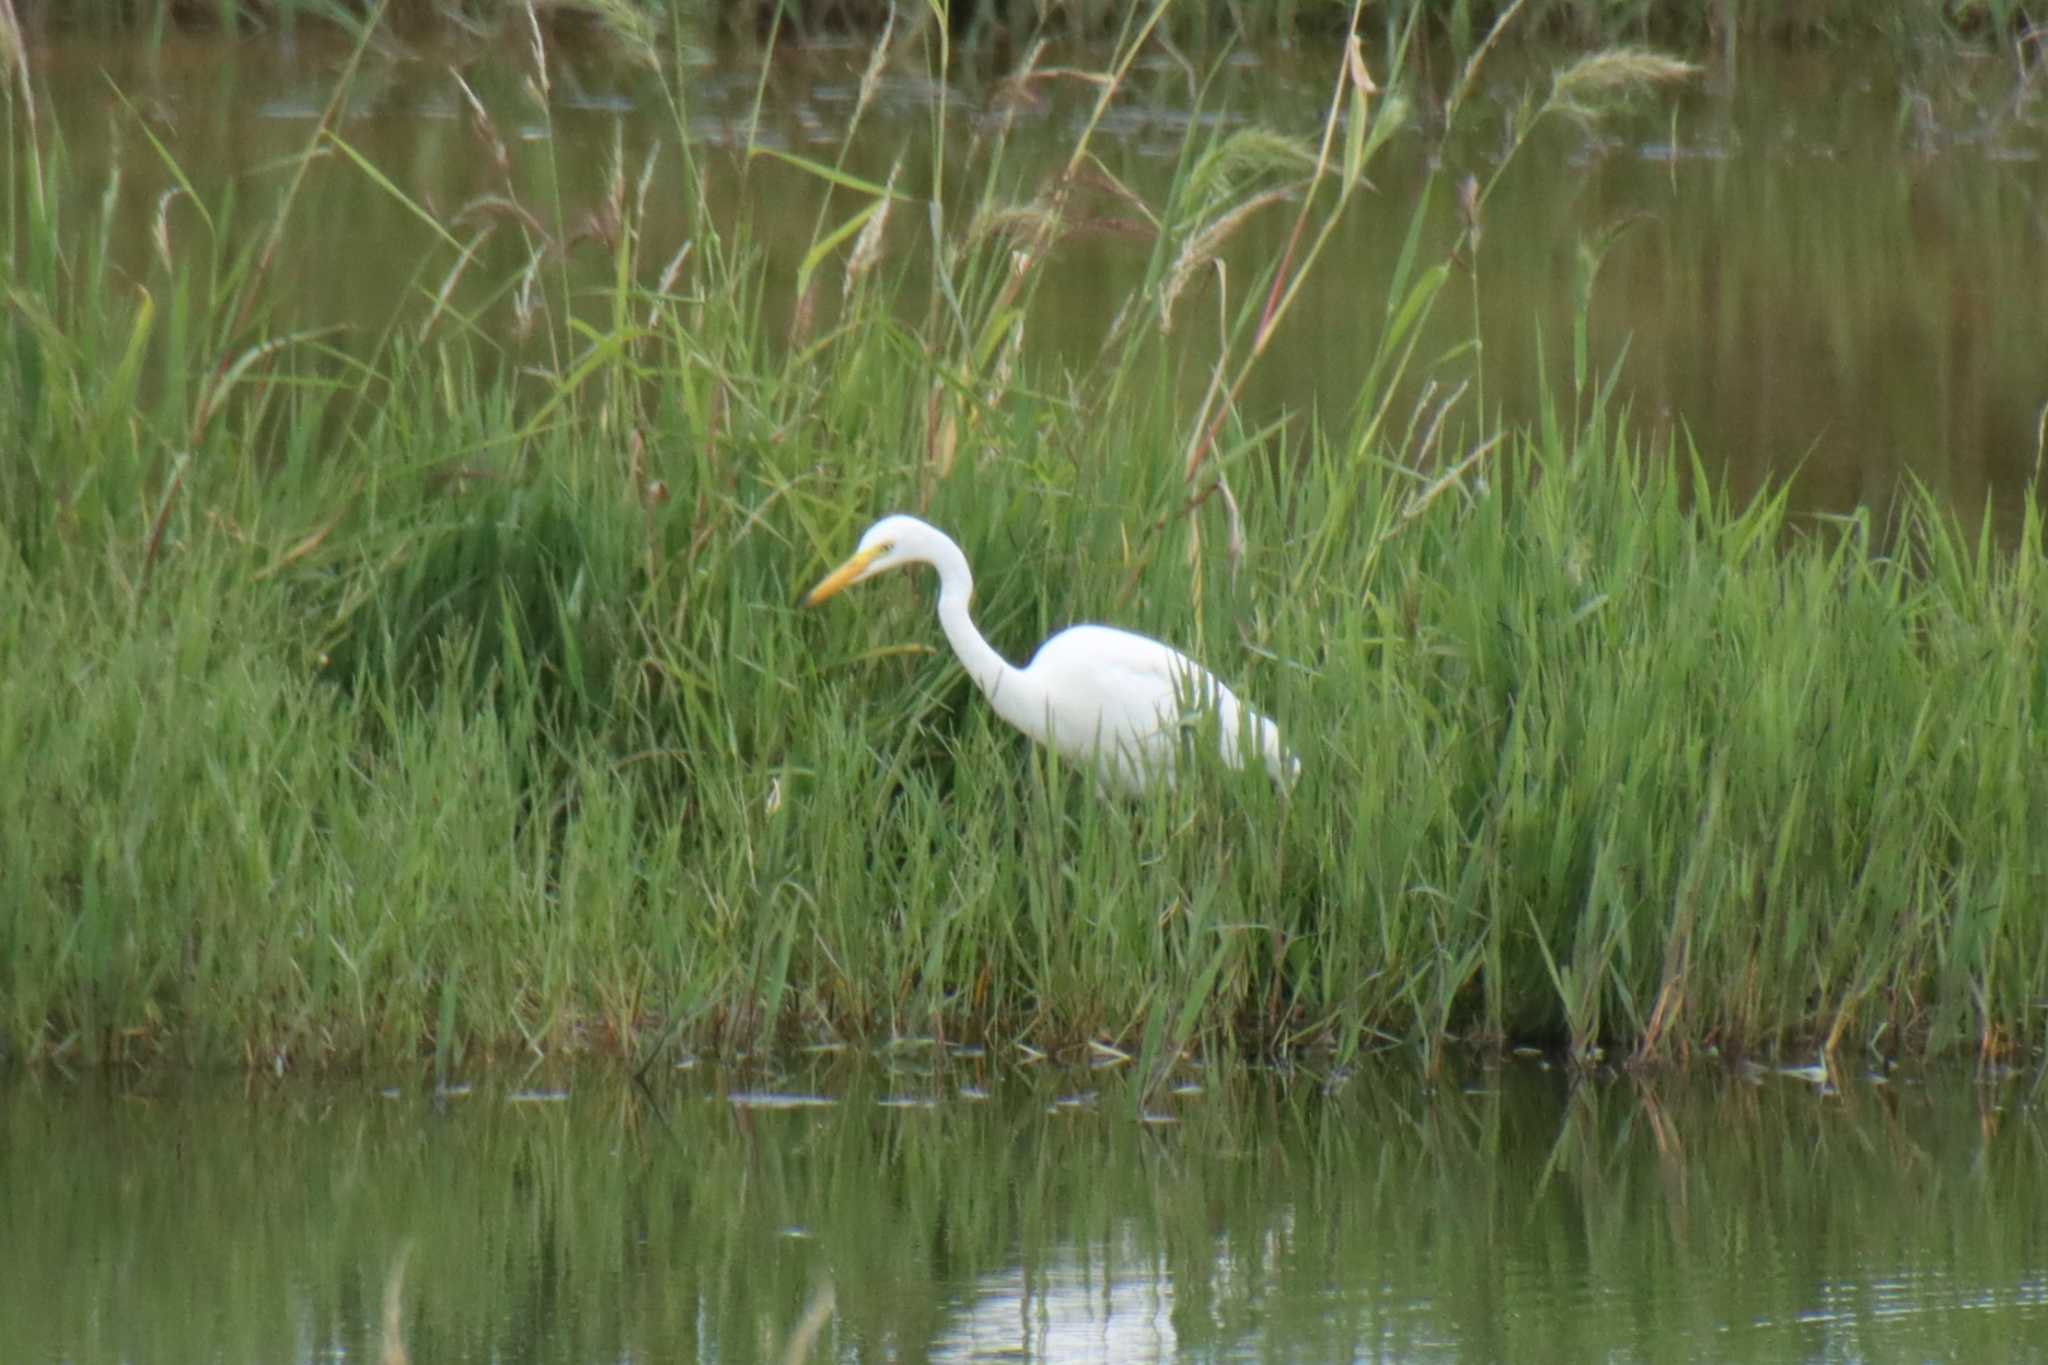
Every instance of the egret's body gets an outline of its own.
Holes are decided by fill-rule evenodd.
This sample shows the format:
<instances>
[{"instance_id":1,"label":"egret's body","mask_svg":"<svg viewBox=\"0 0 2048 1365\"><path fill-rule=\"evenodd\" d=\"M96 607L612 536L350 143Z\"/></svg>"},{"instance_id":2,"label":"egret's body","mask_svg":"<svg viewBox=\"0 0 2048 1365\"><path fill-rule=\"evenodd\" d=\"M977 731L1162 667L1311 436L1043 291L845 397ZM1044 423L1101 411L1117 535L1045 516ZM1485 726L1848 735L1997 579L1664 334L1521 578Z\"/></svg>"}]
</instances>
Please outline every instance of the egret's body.
<instances>
[{"instance_id":1,"label":"egret's body","mask_svg":"<svg viewBox=\"0 0 2048 1365\"><path fill-rule=\"evenodd\" d=\"M1213 715L1220 755L1230 766L1243 766L1247 743L1257 751L1274 780L1288 784L1299 770L1299 762L1285 751L1274 723L1242 703L1232 691L1198 663L1160 641L1104 625L1076 625L1049 638L1026 667L1014 667L989 645L971 619L972 574L962 550L945 533L914 517L898 514L879 521L865 533L855 554L805 596L804 605L813 605L862 580L909 563L930 563L939 574L938 616L955 654L1000 717L1071 762L1094 770L1106 784L1131 793L1156 780L1170 780L1184 732Z\"/></svg>"}]
</instances>

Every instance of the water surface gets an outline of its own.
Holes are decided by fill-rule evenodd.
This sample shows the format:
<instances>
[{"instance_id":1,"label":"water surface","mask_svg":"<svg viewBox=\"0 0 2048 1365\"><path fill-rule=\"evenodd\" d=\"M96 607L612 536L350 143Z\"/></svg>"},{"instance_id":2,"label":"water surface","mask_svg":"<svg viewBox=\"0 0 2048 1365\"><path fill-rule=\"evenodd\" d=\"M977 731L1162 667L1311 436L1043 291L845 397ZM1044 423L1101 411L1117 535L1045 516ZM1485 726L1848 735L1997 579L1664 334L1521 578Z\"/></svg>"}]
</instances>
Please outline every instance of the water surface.
<instances>
[{"instance_id":1,"label":"water surface","mask_svg":"<svg viewBox=\"0 0 2048 1365\"><path fill-rule=\"evenodd\" d=\"M1614 375L1616 399L1644 438L1688 442L1742 491L1770 476L1796 479L1799 506L1830 513L1886 504L1908 472L1974 515L1989 499L2008 522L2039 460L2048 384L2048 106L2014 63L1952 50L1830 48L1782 52L1757 47L1598 126L1553 118L1513 161L1489 206L1480 251L1463 256L1402 404L1469 386L1450 430L1478 430L1482 416L1541 422L1545 392L1573 403L1572 326L1586 300L1588 378ZM651 68L602 43L550 43L543 90L525 33L500 38L418 37L377 44L350 89L336 130L389 185L330 149L302 185L272 317L275 330L344 325L361 345L444 290L526 360L560 361L561 329L521 319L510 281L547 236L569 248L542 273L602 321L611 262L600 231L610 180L621 173L643 205L643 286L708 227L690 220L685 177L702 176L727 232L740 223L767 255L762 332L778 338L792 325L794 276L810 244L866 202L758 150L808 155L879 183L900 160L904 194L937 199L955 230L991 182L1000 202L1027 203L1068 155L1090 118L1095 88L1077 80L1039 81L1023 101L993 72L964 60L951 83L937 81L914 45L888 64L857 136L840 150L870 54L862 44L781 50L764 74L754 55L680 47ZM347 47L314 28L246 39L183 35L160 44L66 40L34 52L50 127L64 132L68 223L106 229L137 285L165 289L159 254L198 268L258 232L338 82ZM1418 203L1427 215L1423 259L1448 259L1461 229L1453 189L1464 173L1486 178L1505 152L1511 111L1574 53L1499 52L1456 135L1445 139L1441 105L1456 64L1429 55L1418 103L1245 399L1249 428L1271 418L1345 420L1386 314L1388 279ZM1254 125L1311 142L1318 132L1340 53L1311 46L1269 53L1145 54L1093 142L1102 166L1158 211L1184 150ZM1026 337L1041 364L1086 368L1153 246L1142 237L1102 230L1069 237L1046 272ZM1220 301L1231 310L1288 239L1289 209L1255 215L1228 253L1229 283L1208 278L1178 306L1171 373L1193 407L1210 374ZM929 246L930 213L896 214L888 259L913 262ZM1106 53L1055 49L1044 64L1099 69ZM468 267L422 215L480 250ZM1134 219L1130 206L1107 198L1077 211ZM210 214L175 194L172 160ZM907 270L909 317L929 271ZM1423 192L1431 164L1450 172Z\"/></svg>"},{"instance_id":2,"label":"water surface","mask_svg":"<svg viewBox=\"0 0 2048 1365\"><path fill-rule=\"evenodd\" d=\"M0 1323L10 1361L390 1360L399 1346L415 1361L782 1361L807 1343L810 1360L1992 1360L2048 1349L2048 1132L2025 1079L1843 1075L1836 1086L1774 1071L1714 1071L1689 1078L1577 1078L1528 1057L1429 1078L1403 1058L1344 1072L1183 1072L1140 1105L1126 1068L1062 1072L914 1047L879 1063L818 1056L784 1067L671 1071L642 1089L617 1076L494 1078L440 1097L418 1082L17 1080L0 1093Z\"/></svg>"}]
</instances>

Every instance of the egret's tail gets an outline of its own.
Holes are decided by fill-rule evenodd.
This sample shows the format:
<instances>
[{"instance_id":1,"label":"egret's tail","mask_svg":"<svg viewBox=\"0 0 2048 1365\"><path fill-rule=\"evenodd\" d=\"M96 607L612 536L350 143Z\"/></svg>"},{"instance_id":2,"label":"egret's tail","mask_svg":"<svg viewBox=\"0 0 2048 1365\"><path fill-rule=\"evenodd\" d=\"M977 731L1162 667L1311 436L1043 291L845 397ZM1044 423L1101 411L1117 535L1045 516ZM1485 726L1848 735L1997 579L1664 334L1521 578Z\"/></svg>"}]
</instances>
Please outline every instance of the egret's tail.
<instances>
[{"instance_id":1,"label":"egret's tail","mask_svg":"<svg viewBox=\"0 0 2048 1365\"><path fill-rule=\"evenodd\" d=\"M1299 777L1301 766L1299 758L1285 748L1277 723L1241 702L1227 686L1215 681L1213 685L1213 701L1218 724L1221 755L1228 765L1241 768L1245 765L1244 743L1248 739L1256 746L1273 781L1284 789L1292 787Z\"/></svg>"}]
</instances>

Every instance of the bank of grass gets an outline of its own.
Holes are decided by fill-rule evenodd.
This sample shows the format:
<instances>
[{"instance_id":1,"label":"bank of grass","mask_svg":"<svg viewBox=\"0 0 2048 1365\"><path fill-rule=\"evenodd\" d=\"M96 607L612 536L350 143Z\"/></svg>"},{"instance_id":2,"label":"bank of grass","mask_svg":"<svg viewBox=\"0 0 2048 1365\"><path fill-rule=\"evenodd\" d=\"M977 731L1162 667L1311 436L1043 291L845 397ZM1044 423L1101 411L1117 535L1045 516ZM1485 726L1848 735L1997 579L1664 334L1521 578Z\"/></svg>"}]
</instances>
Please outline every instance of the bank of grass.
<instances>
[{"instance_id":1,"label":"bank of grass","mask_svg":"<svg viewBox=\"0 0 2048 1365\"><path fill-rule=\"evenodd\" d=\"M1152 203L1111 181L1080 132L1070 165L1030 198L1006 189L1001 129L928 180L946 187L938 212L816 159L797 166L832 187L784 313L741 219L698 199L688 248L641 240L642 168L620 163L602 204L519 204L521 261L484 280L487 228L409 198L323 119L303 174L355 174L448 230L409 314L367 343L268 320L267 289L290 250L296 178L259 217L206 216L200 251L116 269L99 223L57 221L63 143L13 94L8 212L0 544L0 1031L9 1055L41 1062L240 1061L261 1067L586 1051L650 1061L677 1050L942 1033L1052 1049L1100 1041L1142 1052L1531 1041L1653 1059L1786 1045L2007 1056L2037 1044L2047 975L2042 528L2031 503L2011 544L1917 493L1894 524L1790 522L1779 493L1734 505L1692 451L1643 445L1588 357L1537 429L1499 430L1464 397L1479 355L1414 356L1418 320L1472 278L1410 246L1353 395L1260 427L1233 401L1388 138L1404 136L1407 95L1345 67L1322 140L1194 126L1172 192ZM1107 618L1181 643L1282 721L1306 774L1285 800L1259 776L1209 771L1141 803L1108 801L997 722L942 647L927 580L884 579L808 614L792 603L877 513L917 508L958 535L980 572L979 619L1013 659L1064 622ZM1123 203L1150 260L1094 368L1060 371L1031 348L1034 286L1088 221L1071 198L1079 185ZM1515 129L1683 71L1636 53L1536 90ZM1280 260L1232 256L1236 227L1256 213L1300 215ZM661 172L685 196L735 168L693 162ZM1133 30L1101 76L1106 109L1146 35Z\"/></svg>"}]
</instances>

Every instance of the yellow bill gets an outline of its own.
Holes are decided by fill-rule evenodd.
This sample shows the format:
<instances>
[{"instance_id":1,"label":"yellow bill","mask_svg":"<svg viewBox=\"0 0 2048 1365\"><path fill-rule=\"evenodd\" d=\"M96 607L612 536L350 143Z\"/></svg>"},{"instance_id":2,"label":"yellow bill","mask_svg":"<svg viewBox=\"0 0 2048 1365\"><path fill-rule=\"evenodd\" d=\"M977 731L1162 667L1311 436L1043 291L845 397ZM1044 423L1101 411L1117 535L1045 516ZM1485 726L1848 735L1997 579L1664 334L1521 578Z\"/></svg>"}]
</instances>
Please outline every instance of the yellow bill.
<instances>
[{"instance_id":1,"label":"yellow bill","mask_svg":"<svg viewBox=\"0 0 2048 1365\"><path fill-rule=\"evenodd\" d=\"M799 604L805 607L815 606L835 595L859 579L871 562L887 550L887 546L875 546L857 553L842 564L806 594Z\"/></svg>"}]
</instances>

